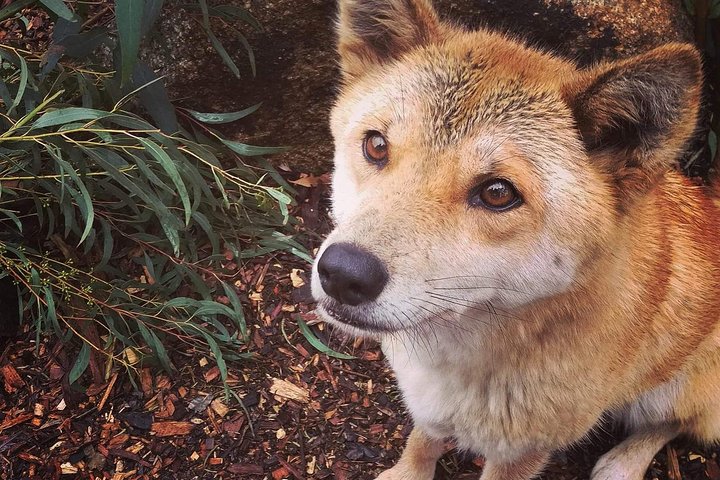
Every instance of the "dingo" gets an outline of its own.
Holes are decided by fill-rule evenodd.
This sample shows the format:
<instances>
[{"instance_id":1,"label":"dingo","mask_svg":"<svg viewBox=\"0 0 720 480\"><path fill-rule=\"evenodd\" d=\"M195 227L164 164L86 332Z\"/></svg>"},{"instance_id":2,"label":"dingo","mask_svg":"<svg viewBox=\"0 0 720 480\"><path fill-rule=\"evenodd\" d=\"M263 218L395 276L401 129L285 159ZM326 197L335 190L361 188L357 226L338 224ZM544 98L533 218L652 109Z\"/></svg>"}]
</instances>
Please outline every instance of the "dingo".
<instances>
[{"instance_id":1,"label":"dingo","mask_svg":"<svg viewBox=\"0 0 720 480\"><path fill-rule=\"evenodd\" d=\"M344 82L330 121L336 146L332 212L337 226L320 248L311 283L321 317L355 334L379 336L415 425L400 463L377 478L384 480L431 480L446 437L453 437L459 447L487 457L482 480L527 480L540 473L552 452L583 439L604 414L622 420L631 431L629 438L601 458L592 475L593 480L642 479L652 457L666 442L683 433L705 442L720 439L720 211L713 190L692 184L672 168L696 126L702 79L700 56L692 46L672 43L636 57L580 70L574 64L501 35L484 31L469 32L440 20L428 0L340 0L339 47Z\"/></svg>"}]
</instances>

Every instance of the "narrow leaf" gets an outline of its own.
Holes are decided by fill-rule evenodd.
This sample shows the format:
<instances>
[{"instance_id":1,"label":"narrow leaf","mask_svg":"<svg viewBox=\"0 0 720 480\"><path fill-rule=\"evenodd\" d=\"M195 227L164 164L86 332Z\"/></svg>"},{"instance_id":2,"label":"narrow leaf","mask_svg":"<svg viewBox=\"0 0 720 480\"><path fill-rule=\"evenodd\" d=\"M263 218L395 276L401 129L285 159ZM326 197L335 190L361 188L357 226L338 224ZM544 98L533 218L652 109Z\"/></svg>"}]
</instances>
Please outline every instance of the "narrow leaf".
<instances>
[{"instance_id":1,"label":"narrow leaf","mask_svg":"<svg viewBox=\"0 0 720 480\"><path fill-rule=\"evenodd\" d=\"M90 348L87 342L83 342L82 346L79 353L76 361L74 365L69 373L68 380L71 385L80 378L87 368L89 364L90 354Z\"/></svg>"},{"instance_id":2,"label":"narrow leaf","mask_svg":"<svg viewBox=\"0 0 720 480\"><path fill-rule=\"evenodd\" d=\"M57 16L69 21L73 21L76 17L74 13L67 8L63 1L59 0L40 0L41 3L51 11L57 15Z\"/></svg>"},{"instance_id":3,"label":"narrow leaf","mask_svg":"<svg viewBox=\"0 0 720 480\"><path fill-rule=\"evenodd\" d=\"M50 111L42 115L30 128L35 129L43 128L75 122L94 120L100 119L109 115L106 111L77 107L68 107Z\"/></svg>"},{"instance_id":4,"label":"narrow leaf","mask_svg":"<svg viewBox=\"0 0 720 480\"><path fill-rule=\"evenodd\" d=\"M240 111L225 113L203 113L188 109L187 112L196 119L204 123L211 124L222 124L232 122L244 118L253 113L263 104L259 103Z\"/></svg>"},{"instance_id":5,"label":"narrow leaf","mask_svg":"<svg viewBox=\"0 0 720 480\"><path fill-rule=\"evenodd\" d=\"M224 144L237 154L244 156L252 156L267 155L281 153L288 151L289 147L264 147L254 146L234 141L223 139L221 139L222 143Z\"/></svg>"},{"instance_id":6,"label":"narrow leaf","mask_svg":"<svg viewBox=\"0 0 720 480\"><path fill-rule=\"evenodd\" d=\"M120 44L121 60L121 83L124 85L129 80L138 56L142 30L142 21L145 5L143 0L116 0L115 5L116 22Z\"/></svg>"},{"instance_id":7,"label":"narrow leaf","mask_svg":"<svg viewBox=\"0 0 720 480\"><path fill-rule=\"evenodd\" d=\"M332 357L347 360L357 358L352 356L340 353L335 351L320 341L317 337L302 319L298 316L295 316L296 320L302 333L304 336L312 346L322 353Z\"/></svg>"},{"instance_id":8,"label":"narrow leaf","mask_svg":"<svg viewBox=\"0 0 720 480\"><path fill-rule=\"evenodd\" d=\"M174 162L165 151L153 142L144 138L140 138L140 141L151 154L160 164L166 172L177 189L179 195L185 211L185 225L189 225L192 214L192 210L187 189Z\"/></svg>"}]
</instances>

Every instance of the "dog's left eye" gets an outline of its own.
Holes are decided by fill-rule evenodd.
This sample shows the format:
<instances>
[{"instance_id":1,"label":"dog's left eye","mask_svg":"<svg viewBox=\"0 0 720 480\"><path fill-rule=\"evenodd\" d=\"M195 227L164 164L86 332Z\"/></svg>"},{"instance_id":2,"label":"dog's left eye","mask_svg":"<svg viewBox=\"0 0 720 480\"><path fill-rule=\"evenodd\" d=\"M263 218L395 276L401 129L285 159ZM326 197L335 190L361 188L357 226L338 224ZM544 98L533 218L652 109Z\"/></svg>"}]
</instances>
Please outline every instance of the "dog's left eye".
<instances>
[{"instance_id":1,"label":"dog's left eye","mask_svg":"<svg viewBox=\"0 0 720 480\"><path fill-rule=\"evenodd\" d=\"M379 131L370 131L366 133L363 143L363 153L367 161L380 167L384 166L388 160L388 143L385 137Z\"/></svg>"},{"instance_id":2,"label":"dog's left eye","mask_svg":"<svg viewBox=\"0 0 720 480\"><path fill-rule=\"evenodd\" d=\"M518 206L522 203L522 199L512 183L503 179L492 179L484 182L470 191L468 202L472 207L482 207L493 211L500 212L508 210Z\"/></svg>"}]
</instances>

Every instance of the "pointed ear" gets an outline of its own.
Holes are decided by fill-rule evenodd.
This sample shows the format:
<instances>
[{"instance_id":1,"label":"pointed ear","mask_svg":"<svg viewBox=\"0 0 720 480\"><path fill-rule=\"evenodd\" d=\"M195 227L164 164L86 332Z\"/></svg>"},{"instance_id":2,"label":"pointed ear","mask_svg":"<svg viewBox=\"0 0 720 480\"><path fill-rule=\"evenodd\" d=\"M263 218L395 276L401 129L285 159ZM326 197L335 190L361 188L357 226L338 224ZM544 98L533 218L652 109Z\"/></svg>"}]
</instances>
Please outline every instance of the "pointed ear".
<instances>
[{"instance_id":1,"label":"pointed ear","mask_svg":"<svg viewBox=\"0 0 720 480\"><path fill-rule=\"evenodd\" d=\"M339 41L338 47L341 58L341 67L346 78L359 77L369 68L399 57L413 48L428 44L440 38L442 25L429 0L340 0L340 5L338 29Z\"/></svg>"},{"instance_id":2,"label":"pointed ear","mask_svg":"<svg viewBox=\"0 0 720 480\"><path fill-rule=\"evenodd\" d=\"M584 143L590 152L606 152L605 158L612 159L610 167L614 169L641 169L643 176L651 178L668 169L678 158L696 127L702 87L702 68L700 55L693 46L682 44L669 44L629 59L602 65L581 73L565 87L564 95L573 112Z\"/></svg>"}]
</instances>

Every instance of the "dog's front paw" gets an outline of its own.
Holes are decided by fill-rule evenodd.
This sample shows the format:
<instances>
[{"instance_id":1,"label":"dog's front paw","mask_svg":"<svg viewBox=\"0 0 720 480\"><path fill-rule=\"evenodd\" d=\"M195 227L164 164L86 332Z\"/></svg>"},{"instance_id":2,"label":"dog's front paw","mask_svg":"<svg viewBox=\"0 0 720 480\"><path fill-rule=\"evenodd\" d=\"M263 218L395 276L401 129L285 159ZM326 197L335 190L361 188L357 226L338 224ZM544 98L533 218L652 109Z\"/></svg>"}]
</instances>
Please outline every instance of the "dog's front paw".
<instances>
[{"instance_id":1,"label":"dog's front paw","mask_svg":"<svg viewBox=\"0 0 720 480\"><path fill-rule=\"evenodd\" d=\"M433 480L434 474L434 470L429 472L410 469L401 464L399 464L394 467L381 473L375 480Z\"/></svg>"}]
</instances>

